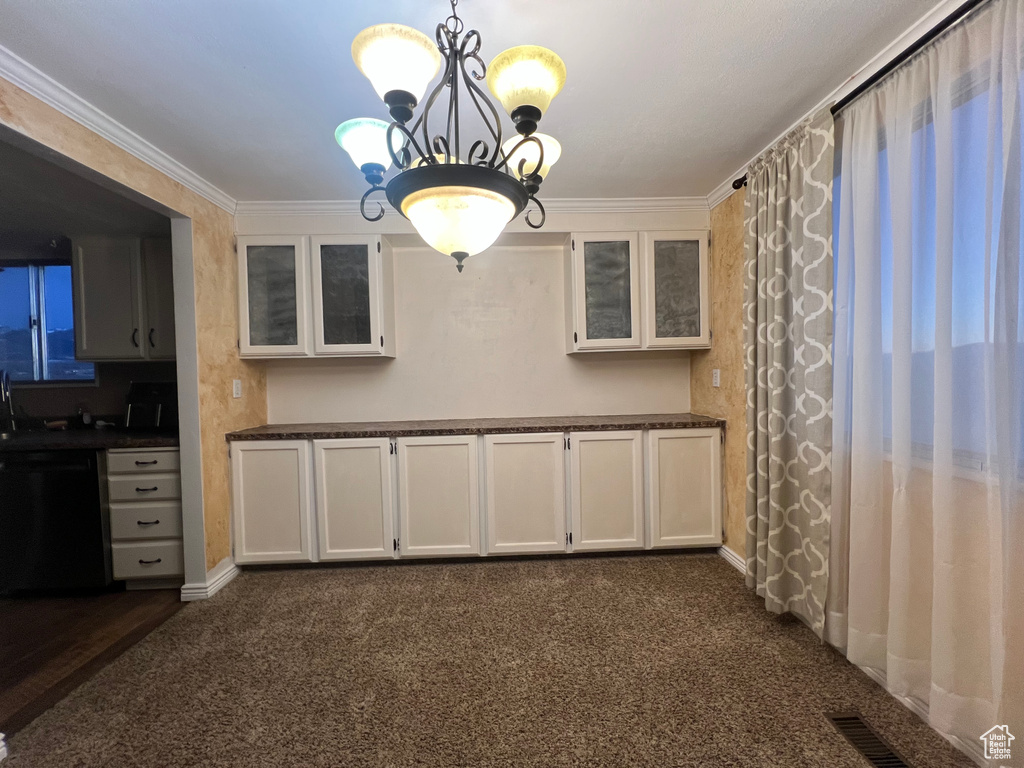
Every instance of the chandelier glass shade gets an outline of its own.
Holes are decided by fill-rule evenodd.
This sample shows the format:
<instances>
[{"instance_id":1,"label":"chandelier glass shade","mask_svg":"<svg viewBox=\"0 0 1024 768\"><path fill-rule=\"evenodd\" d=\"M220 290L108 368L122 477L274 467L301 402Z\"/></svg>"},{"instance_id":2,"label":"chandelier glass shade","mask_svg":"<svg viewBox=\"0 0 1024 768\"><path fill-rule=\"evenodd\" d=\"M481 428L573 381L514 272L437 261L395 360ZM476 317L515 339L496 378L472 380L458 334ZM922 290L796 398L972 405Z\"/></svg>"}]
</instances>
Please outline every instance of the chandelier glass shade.
<instances>
[{"instance_id":1,"label":"chandelier glass shade","mask_svg":"<svg viewBox=\"0 0 1024 768\"><path fill-rule=\"evenodd\" d=\"M538 123L565 82L565 65L555 53L538 46L521 46L502 52L487 67L480 56L481 38L477 30L466 31L456 12L457 0L449 0L453 13L436 27L435 41L414 29L396 24L381 24L357 34L352 46L353 59L387 106L392 122L361 118L344 122L336 131L336 138L371 185L360 200L360 212L369 221L377 221L386 213L383 203L370 213L366 205L372 195L383 192L391 206L409 220L430 247L454 257L461 273L465 259L490 247L509 223L531 205L536 208L537 218L526 215L527 226L541 228L547 215L536 194L562 149L555 139L535 132ZM471 105L483 122L484 135L467 142L460 119L460 106ZM503 142L500 114L478 83L486 80L491 91L512 118L517 135ZM441 79L428 94L414 123L415 110L443 64ZM431 110L440 113L441 132L431 132ZM384 175L393 164L399 172L384 185Z\"/></svg>"}]
</instances>

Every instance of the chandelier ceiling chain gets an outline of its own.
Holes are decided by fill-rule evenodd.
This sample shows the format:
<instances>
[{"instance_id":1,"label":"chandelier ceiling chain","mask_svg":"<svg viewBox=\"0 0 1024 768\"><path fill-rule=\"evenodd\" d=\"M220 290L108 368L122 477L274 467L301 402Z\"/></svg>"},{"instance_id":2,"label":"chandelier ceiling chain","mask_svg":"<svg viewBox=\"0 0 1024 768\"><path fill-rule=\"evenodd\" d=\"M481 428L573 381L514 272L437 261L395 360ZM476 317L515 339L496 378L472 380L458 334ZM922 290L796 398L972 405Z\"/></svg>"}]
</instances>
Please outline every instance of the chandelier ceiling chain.
<instances>
[{"instance_id":1,"label":"chandelier ceiling chain","mask_svg":"<svg viewBox=\"0 0 1024 768\"><path fill-rule=\"evenodd\" d=\"M535 130L544 112L565 81L565 66L555 53L537 46L520 46L502 52L487 66L480 55L482 37L476 29L467 31L457 11L458 0L449 0L452 14L436 27L434 40L409 27L395 24L376 25L361 32L353 42L353 58L390 110L391 123L365 118L347 121L337 128L336 137L371 184L360 200L360 213L370 222L381 220L386 208L379 201L376 213L367 212L367 203L372 195L382 191L391 205L410 220L429 246L454 257L461 273L464 259L489 247L510 221L532 204L540 217L534 222L529 211L525 217L528 227L541 228L547 219L544 207L536 197L541 183L561 153L559 142ZM465 156L462 151L461 96L463 89L484 124L486 135L473 141ZM478 82L485 81L513 120L518 136L504 142L500 114ZM448 102L443 129L432 134L431 117L442 101ZM418 118L409 126L423 94L444 63L444 72L425 100ZM384 185L385 173L393 163L399 174Z\"/></svg>"}]
</instances>

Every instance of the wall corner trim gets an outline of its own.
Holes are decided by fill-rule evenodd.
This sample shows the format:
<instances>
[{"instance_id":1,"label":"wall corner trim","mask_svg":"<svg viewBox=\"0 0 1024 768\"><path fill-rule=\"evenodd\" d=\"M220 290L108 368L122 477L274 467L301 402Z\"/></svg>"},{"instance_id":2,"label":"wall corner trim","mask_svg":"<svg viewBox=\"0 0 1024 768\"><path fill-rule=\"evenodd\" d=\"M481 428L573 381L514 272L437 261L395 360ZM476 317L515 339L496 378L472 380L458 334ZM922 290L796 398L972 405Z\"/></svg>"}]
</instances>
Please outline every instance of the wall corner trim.
<instances>
[{"instance_id":1,"label":"wall corner trim","mask_svg":"<svg viewBox=\"0 0 1024 768\"><path fill-rule=\"evenodd\" d=\"M726 546L721 546L718 550L719 555L723 557L726 561L738 570L745 575L746 573L746 564L743 558L728 547Z\"/></svg>"},{"instance_id":2,"label":"wall corner trim","mask_svg":"<svg viewBox=\"0 0 1024 768\"><path fill-rule=\"evenodd\" d=\"M239 569L229 556L223 560L207 573L207 577L205 583L187 583L181 587L181 601L186 602L207 599L211 597L241 573Z\"/></svg>"},{"instance_id":3,"label":"wall corner trim","mask_svg":"<svg viewBox=\"0 0 1024 768\"><path fill-rule=\"evenodd\" d=\"M563 198L544 201L546 213L584 214L591 213L640 213L709 210L707 197L690 197L628 198ZM314 200L310 201L238 201L234 212L236 216L259 216L330 215L361 216L357 200Z\"/></svg>"},{"instance_id":4,"label":"wall corner trim","mask_svg":"<svg viewBox=\"0 0 1024 768\"><path fill-rule=\"evenodd\" d=\"M112 118L5 47L0 44L0 76L75 121L231 214L235 212L235 199Z\"/></svg>"}]
</instances>

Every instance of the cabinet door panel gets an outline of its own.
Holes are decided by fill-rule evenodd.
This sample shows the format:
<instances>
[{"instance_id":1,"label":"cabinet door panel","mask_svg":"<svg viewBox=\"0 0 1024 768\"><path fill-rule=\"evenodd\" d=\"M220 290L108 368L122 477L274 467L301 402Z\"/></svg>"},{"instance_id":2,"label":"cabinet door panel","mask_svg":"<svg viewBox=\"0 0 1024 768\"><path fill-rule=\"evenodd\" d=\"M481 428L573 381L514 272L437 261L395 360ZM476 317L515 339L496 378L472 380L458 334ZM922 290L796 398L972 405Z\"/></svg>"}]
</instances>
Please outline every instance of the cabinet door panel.
<instances>
[{"instance_id":1,"label":"cabinet door panel","mask_svg":"<svg viewBox=\"0 0 1024 768\"><path fill-rule=\"evenodd\" d=\"M637 549L643 547L643 466L642 433L638 431L584 432L571 434L573 550L587 550Z\"/></svg>"},{"instance_id":2,"label":"cabinet door panel","mask_svg":"<svg viewBox=\"0 0 1024 768\"><path fill-rule=\"evenodd\" d=\"M652 430L649 434L649 521L652 547L705 546L721 544L721 437L718 429L689 429L685 430Z\"/></svg>"},{"instance_id":3,"label":"cabinet door panel","mask_svg":"<svg viewBox=\"0 0 1024 768\"><path fill-rule=\"evenodd\" d=\"M398 439L400 541L399 552L401 556L480 555L478 465L477 436L402 438Z\"/></svg>"},{"instance_id":4,"label":"cabinet door panel","mask_svg":"<svg viewBox=\"0 0 1024 768\"><path fill-rule=\"evenodd\" d=\"M394 554L392 479L390 456L390 442L386 437L373 439L323 440L314 441L314 453L317 496L316 503L319 537L320 560L367 559L392 558Z\"/></svg>"},{"instance_id":5,"label":"cabinet door panel","mask_svg":"<svg viewBox=\"0 0 1024 768\"><path fill-rule=\"evenodd\" d=\"M310 538L310 450L308 441L240 441L231 444L235 561L241 563L300 562L313 561Z\"/></svg>"},{"instance_id":6,"label":"cabinet door panel","mask_svg":"<svg viewBox=\"0 0 1024 768\"><path fill-rule=\"evenodd\" d=\"M564 436L561 432L540 434L485 435L485 448L488 554L561 552L566 550L565 525L565 501Z\"/></svg>"},{"instance_id":7,"label":"cabinet door panel","mask_svg":"<svg viewBox=\"0 0 1024 768\"><path fill-rule=\"evenodd\" d=\"M144 356L142 319L140 302L141 278L139 266L139 240L128 238L86 237L74 240L72 272L74 291L76 358L84 360L121 360L140 359Z\"/></svg>"},{"instance_id":8,"label":"cabinet door panel","mask_svg":"<svg viewBox=\"0 0 1024 768\"><path fill-rule=\"evenodd\" d=\"M575 233L572 237L574 258L577 338L576 343L578 349L624 349L638 347L641 340L639 275L636 233L602 233L588 235Z\"/></svg>"},{"instance_id":9,"label":"cabinet door panel","mask_svg":"<svg viewBox=\"0 0 1024 768\"><path fill-rule=\"evenodd\" d=\"M383 341L379 320L380 312L380 255L378 238L332 237L312 237L313 316L314 320L314 348L317 354L380 354Z\"/></svg>"},{"instance_id":10,"label":"cabinet door panel","mask_svg":"<svg viewBox=\"0 0 1024 768\"><path fill-rule=\"evenodd\" d=\"M147 357L151 359L175 359L174 301L171 244L169 240L147 240L142 241L141 252L145 291L145 343Z\"/></svg>"},{"instance_id":11,"label":"cabinet door panel","mask_svg":"<svg viewBox=\"0 0 1024 768\"><path fill-rule=\"evenodd\" d=\"M708 295L709 285L707 245L707 233L703 231L688 232L654 232L641 234L644 266L644 345L651 348L679 348L709 346L710 339Z\"/></svg>"},{"instance_id":12,"label":"cabinet door panel","mask_svg":"<svg viewBox=\"0 0 1024 768\"><path fill-rule=\"evenodd\" d=\"M239 239L240 352L244 355L259 356L272 356L305 355L308 302L308 258L306 238L280 238L248 237Z\"/></svg>"}]
</instances>

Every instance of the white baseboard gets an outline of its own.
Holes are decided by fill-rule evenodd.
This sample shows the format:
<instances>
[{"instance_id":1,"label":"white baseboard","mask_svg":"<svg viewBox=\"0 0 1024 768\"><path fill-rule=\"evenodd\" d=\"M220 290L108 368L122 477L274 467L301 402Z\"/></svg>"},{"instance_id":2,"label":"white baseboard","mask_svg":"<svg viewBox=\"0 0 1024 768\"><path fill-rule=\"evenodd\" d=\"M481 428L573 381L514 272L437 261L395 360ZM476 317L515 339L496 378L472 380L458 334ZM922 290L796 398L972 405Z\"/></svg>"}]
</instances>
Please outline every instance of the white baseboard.
<instances>
[{"instance_id":1,"label":"white baseboard","mask_svg":"<svg viewBox=\"0 0 1024 768\"><path fill-rule=\"evenodd\" d=\"M226 558L207 573L207 577L205 583L187 583L181 587L181 601L190 601L207 599L215 594L239 574L240 570L230 558Z\"/></svg>"},{"instance_id":2,"label":"white baseboard","mask_svg":"<svg viewBox=\"0 0 1024 768\"><path fill-rule=\"evenodd\" d=\"M723 546L718 549L718 553L728 562L746 576L746 564L744 558L737 554L732 550L725 546Z\"/></svg>"},{"instance_id":3,"label":"white baseboard","mask_svg":"<svg viewBox=\"0 0 1024 768\"><path fill-rule=\"evenodd\" d=\"M5 739L5 734L0 733L0 761L4 760L8 755L8 751Z\"/></svg>"}]
</instances>

